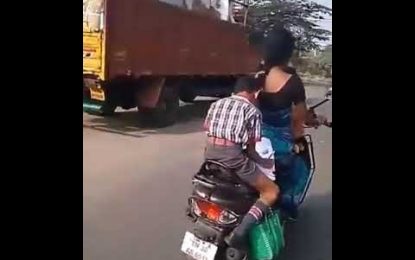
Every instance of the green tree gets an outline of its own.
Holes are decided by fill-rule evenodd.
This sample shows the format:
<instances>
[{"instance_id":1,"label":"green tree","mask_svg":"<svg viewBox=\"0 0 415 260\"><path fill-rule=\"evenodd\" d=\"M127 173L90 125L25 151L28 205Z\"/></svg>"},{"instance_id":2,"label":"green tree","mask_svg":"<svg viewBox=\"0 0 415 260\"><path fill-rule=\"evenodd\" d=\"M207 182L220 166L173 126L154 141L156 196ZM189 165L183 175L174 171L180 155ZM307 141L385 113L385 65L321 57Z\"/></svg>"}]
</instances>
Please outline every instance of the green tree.
<instances>
[{"instance_id":1,"label":"green tree","mask_svg":"<svg viewBox=\"0 0 415 260\"><path fill-rule=\"evenodd\" d=\"M250 5L248 15L247 23L251 30L266 36L267 32L278 26L283 26L291 31L297 39L297 48L301 51L307 51L320 48L318 42L329 40L331 33L330 31L323 29L317 24L318 21L332 15L332 9L309 0L253 0Z\"/></svg>"},{"instance_id":2,"label":"green tree","mask_svg":"<svg viewBox=\"0 0 415 260\"><path fill-rule=\"evenodd\" d=\"M321 53L319 57L319 63L324 66L328 66L332 65L332 45L328 45L328 46L324 48L324 49Z\"/></svg>"}]
</instances>

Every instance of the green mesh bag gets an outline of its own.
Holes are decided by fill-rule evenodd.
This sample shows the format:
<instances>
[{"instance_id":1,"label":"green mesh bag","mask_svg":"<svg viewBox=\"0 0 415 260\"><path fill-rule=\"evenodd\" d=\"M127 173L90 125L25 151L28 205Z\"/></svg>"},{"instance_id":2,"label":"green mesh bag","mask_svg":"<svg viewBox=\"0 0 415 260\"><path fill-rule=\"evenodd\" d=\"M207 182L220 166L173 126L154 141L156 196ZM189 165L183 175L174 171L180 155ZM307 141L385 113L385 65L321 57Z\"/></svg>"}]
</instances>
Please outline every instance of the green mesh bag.
<instances>
[{"instance_id":1,"label":"green mesh bag","mask_svg":"<svg viewBox=\"0 0 415 260\"><path fill-rule=\"evenodd\" d=\"M276 260L281 250L284 246L283 227L281 224L278 211L275 212L271 211L265 215L263 221L253 227L249 234L250 245L249 260Z\"/></svg>"}]
</instances>

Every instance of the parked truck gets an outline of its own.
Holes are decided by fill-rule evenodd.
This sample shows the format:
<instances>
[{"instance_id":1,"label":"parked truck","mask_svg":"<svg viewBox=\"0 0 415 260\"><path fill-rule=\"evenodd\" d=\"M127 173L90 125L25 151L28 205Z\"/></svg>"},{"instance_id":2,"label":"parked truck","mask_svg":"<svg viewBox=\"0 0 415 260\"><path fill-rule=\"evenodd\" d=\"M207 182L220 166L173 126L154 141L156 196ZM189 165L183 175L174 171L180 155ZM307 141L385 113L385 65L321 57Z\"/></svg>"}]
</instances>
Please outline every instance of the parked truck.
<instances>
[{"instance_id":1,"label":"parked truck","mask_svg":"<svg viewBox=\"0 0 415 260\"><path fill-rule=\"evenodd\" d=\"M126 109L137 108L141 117L149 119L159 125L168 125L175 121L179 106L179 99L185 102L192 102L196 96L228 96L237 77L254 72L259 62L259 56L255 49L249 45L247 33L243 25L224 21L206 13L189 10L155 0L84 0L83 61L83 76L84 110L90 113L97 113L103 116L112 115L118 106Z\"/></svg>"}]
</instances>

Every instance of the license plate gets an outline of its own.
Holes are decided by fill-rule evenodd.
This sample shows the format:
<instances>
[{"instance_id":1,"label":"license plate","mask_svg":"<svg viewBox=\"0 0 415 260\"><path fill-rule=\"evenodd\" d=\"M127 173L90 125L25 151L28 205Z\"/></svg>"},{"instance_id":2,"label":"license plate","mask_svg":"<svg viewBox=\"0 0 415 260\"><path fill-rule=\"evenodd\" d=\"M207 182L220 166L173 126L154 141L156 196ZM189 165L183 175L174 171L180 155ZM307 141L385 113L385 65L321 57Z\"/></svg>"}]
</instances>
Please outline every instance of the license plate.
<instances>
[{"instance_id":1,"label":"license plate","mask_svg":"<svg viewBox=\"0 0 415 260\"><path fill-rule=\"evenodd\" d=\"M95 100L104 101L105 101L105 94L103 90L102 89L94 88L90 88L90 93L91 99Z\"/></svg>"},{"instance_id":2,"label":"license plate","mask_svg":"<svg viewBox=\"0 0 415 260\"><path fill-rule=\"evenodd\" d=\"M181 248L181 251L197 260L214 260L215 256L217 252L218 248L217 246L211 243L202 240L198 238L190 232L186 232L183 241Z\"/></svg>"}]
</instances>

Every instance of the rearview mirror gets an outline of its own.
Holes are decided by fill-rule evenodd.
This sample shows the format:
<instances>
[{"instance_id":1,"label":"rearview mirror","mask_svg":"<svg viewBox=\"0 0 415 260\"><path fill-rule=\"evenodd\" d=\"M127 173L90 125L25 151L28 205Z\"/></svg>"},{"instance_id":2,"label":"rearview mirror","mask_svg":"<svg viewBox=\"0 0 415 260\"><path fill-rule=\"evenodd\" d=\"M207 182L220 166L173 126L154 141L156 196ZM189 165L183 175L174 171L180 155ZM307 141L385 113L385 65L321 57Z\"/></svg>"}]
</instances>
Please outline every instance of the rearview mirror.
<instances>
[{"instance_id":1,"label":"rearview mirror","mask_svg":"<svg viewBox=\"0 0 415 260\"><path fill-rule=\"evenodd\" d=\"M331 86L325 95L325 98L329 98L328 99L332 97L332 88Z\"/></svg>"}]
</instances>

